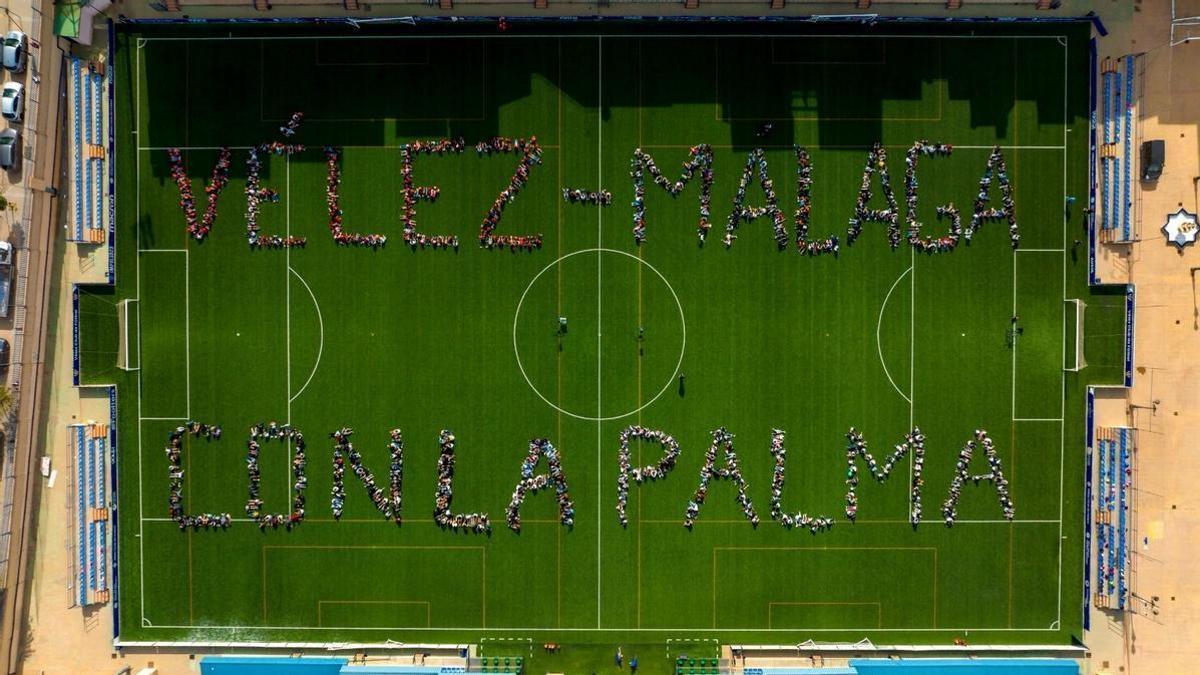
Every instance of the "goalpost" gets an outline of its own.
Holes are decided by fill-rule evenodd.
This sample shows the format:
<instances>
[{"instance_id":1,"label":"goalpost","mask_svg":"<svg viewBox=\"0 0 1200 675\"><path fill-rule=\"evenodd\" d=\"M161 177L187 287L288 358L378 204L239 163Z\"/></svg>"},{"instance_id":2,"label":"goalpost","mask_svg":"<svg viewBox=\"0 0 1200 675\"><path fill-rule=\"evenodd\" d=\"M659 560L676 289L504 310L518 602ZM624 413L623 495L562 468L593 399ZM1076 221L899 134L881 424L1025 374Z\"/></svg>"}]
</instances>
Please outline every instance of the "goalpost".
<instances>
[{"instance_id":1,"label":"goalpost","mask_svg":"<svg viewBox=\"0 0 1200 675\"><path fill-rule=\"evenodd\" d=\"M131 345L131 338L135 344L137 338L138 300L134 299L124 299L117 303L118 333L117 368L128 371L138 370L140 366L138 354L139 350L136 344Z\"/></svg>"},{"instance_id":2,"label":"goalpost","mask_svg":"<svg viewBox=\"0 0 1200 675\"><path fill-rule=\"evenodd\" d=\"M1065 300L1068 311L1074 311L1074 322L1068 321L1068 325L1074 324L1074 336L1068 335L1067 339L1072 341L1074 347L1073 354L1069 351L1065 357L1064 370L1071 372L1077 372L1087 366L1084 351L1084 320L1086 304L1077 298L1069 298Z\"/></svg>"}]
</instances>

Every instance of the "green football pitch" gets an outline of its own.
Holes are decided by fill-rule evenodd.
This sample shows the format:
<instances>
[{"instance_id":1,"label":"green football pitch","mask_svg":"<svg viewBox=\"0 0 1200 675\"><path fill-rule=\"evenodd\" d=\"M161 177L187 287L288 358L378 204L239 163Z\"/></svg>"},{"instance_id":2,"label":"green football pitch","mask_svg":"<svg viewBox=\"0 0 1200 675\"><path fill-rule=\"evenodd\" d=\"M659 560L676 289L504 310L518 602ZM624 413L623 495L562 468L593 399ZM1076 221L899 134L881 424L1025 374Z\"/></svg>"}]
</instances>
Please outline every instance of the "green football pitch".
<instances>
[{"instance_id":1,"label":"green football pitch","mask_svg":"<svg viewBox=\"0 0 1200 675\"><path fill-rule=\"evenodd\" d=\"M119 387L119 613L125 641L205 640L470 642L504 638L599 644L696 639L773 644L869 638L878 644L945 642L966 634L973 643L1068 643L1081 632L1083 385L1120 376L1119 305L1087 289L1082 215L1065 197L1085 194L1087 177L1087 27L975 26L968 32L903 26L771 34L569 31L560 35L320 32L122 28L115 57L119 195L117 288L83 297L83 379ZM892 184L903 209L905 151L918 139L955 146L950 157L923 157L917 170L924 234L946 230L934 206L955 201L967 221L992 147L1000 145L1012 184L1021 246L1014 251L1005 222L988 222L951 253L889 247L885 225L870 222L852 245L845 235L872 143L886 146ZM307 438L306 518L297 528L262 531L247 515L246 441L252 424L291 423ZM333 431L345 426L380 484L389 483L388 430L400 428L405 439L402 526L386 519L348 471L344 515L335 520L331 507ZM634 244L630 161L641 147L673 182L693 145L713 148L712 234L697 246L698 173L676 199L646 179L647 242ZM881 459L916 425L926 434L922 523L909 524L910 454L880 483L861 464L857 521L846 518L847 431L854 426ZM535 137L543 156L495 232L544 235L537 251L487 250L476 245L481 221L515 170L516 154L477 155L473 144L492 137ZM632 423L674 434L683 452L666 478L631 487L625 528L616 514L619 434ZM305 248L254 251L246 243L247 148L274 140L293 111L304 111L297 154L265 156L260 177L280 198L261 205L262 233L307 237ZM505 528L504 514L532 437L555 444L576 510L573 527L561 525L553 492L527 497L520 534ZM421 232L460 237L459 250L412 249L402 240L402 145L413 139L465 138L467 152L414 158L415 183L440 187L440 197L415 206ZM778 251L769 217L742 224L729 248L722 241L747 155L762 147L793 244ZM991 484L966 482L953 528L940 519L960 450L978 428L990 433L1010 485L1016 518L1007 521ZM200 203L220 147L231 148L232 168L210 237L189 239L166 151L178 146ZM192 419L224 427L220 441L185 439L183 499L187 513L231 513L235 522L226 530L181 530L170 517L167 443L172 429ZM693 529L682 524L715 428L730 430L760 526L746 522L732 481L714 481ZM444 531L433 517L441 429L457 435L454 511L490 513L491 535ZM795 248L796 144L808 148L813 168L811 238L841 237L839 255L804 256ZM325 144L341 148L341 201L347 230L389 235L380 249L336 245L327 225ZM770 518L773 427L788 432L784 510L833 517L829 532L788 529ZM287 511L293 491L291 456L281 443L266 443L260 460L265 511ZM1102 338L1078 338L1074 299L1104 310ZM611 206L567 203L562 188L603 189L613 194ZM128 338L114 341L112 303L132 298ZM657 444L632 444L633 465L651 465L663 451ZM124 348L137 371L113 368L113 354ZM1080 344L1093 366L1070 373ZM745 203L763 205L763 191L753 182ZM988 470L980 451L971 472Z\"/></svg>"}]
</instances>

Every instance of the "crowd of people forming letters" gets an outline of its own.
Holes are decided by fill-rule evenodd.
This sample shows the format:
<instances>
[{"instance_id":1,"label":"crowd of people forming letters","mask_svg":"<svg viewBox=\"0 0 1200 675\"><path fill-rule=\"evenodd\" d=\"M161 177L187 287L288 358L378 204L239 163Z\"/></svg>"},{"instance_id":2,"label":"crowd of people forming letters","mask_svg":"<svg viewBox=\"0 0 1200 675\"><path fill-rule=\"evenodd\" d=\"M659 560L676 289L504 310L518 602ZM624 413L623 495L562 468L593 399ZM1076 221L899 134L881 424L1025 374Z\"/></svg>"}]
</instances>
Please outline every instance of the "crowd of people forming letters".
<instances>
[{"instance_id":1,"label":"crowd of people forming letters","mask_svg":"<svg viewBox=\"0 0 1200 675\"><path fill-rule=\"evenodd\" d=\"M765 152L760 148L755 148L750 154L742 173L731 211L726 223L726 233L723 240L726 248L731 247L733 240L737 238L736 230L741 222L749 223L764 216L769 216L772 221L775 241L779 250L784 250L788 244L787 224L785 215L779 207L773 181L768 174L768 167ZM761 207L745 205L748 187L756 177L765 197L766 205Z\"/></svg>"},{"instance_id":2,"label":"crowd of people forming letters","mask_svg":"<svg viewBox=\"0 0 1200 675\"><path fill-rule=\"evenodd\" d=\"M490 534L491 530L489 515L485 513L454 514L451 510L453 495L453 484L455 461L455 435L449 430L442 430L439 435L440 452L437 464L437 486L435 494L435 502L434 517L435 523L444 529L482 534Z\"/></svg>"},{"instance_id":3,"label":"crowd of people forming letters","mask_svg":"<svg viewBox=\"0 0 1200 675\"><path fill-rule=\"evenodd\" d=\"M305 443L303 435L289 424L280 425L273 421L266 424L259 423L251 427L247 448L246 462L249 479L248 498L245 509L248 516L258 523L259 528L264 530L269 526L275 529L282 525L290 530L305 518L305 490L307 486ZM287 514L264 514L260 489L261 471L259 464L261 445L260 441L264 443L269 441L290 442L293 448L292 471L293 475L291 512Z\"/></svg>"},{"instance_id":4,"label":"crowd of people forming letters","mask_svg":"<svg viewBox=\"0 0 1200 675\"><path fill-rule=\"evenodd\" d=\"M183 498L184 470L182 464L182 453L185 436L190 435L196 438L219 440L222 434L221 426L204 424L189 420L184 426L180 426L171 432L165 451L168 459L169 485L169 494L168 499L170 516L178 525L181 531L190 527L195 530L214 528L227 529L232 521L230 513L204 513L196 515L188 515L184 513Z\"/></svg>"},{"instance_id":5,"label":"crowd of people forming letters","mask_svg":"<svg viewBox=\"0 0 1200 675\"><path fill-rule=\"evenodd\" d=\"M179 204L184 213L187 233L197 241L202 241L207 237L217 216L218 198L228 181L231 164L231 151L227 148L223 148L219 151L210 180L205 189L207 200L203 216L198 215L192 190L192 184L182 160L182 151L177 148L168 148L167 153L171 176L176 184L180 194Z\"/></svg>"},{"instance_id":6,"label":"crowd of people forming letters","mask_svg":"<svg viewBox=\"0 0 1200 675\"><path fill-rule=\"evenodd\" d=\"M612 194L609 190L589 191L580 189L562 188L563 199L569 203L573 203L590 204L600 206L607 206L612 204Z\"/></svg>"},{"instance_id":7,"label":"crowd of people forming letters","mask_svg":"<svg viewBox=\"0 0 1200 675\"><path fill-rule=\"evenodd\" d=\"M952 251L962 239L968 242L982 223L1001 219L1008 223L1011 243L1015 249L1020 241L1011 186L999 145L992 149L974 201L970 222L964 227L959 209L952 203L935 207L936 218L949 220L948 232L940 236L921 236L922 225L917 218L918 194L917 165L921 156L950 156L953 146L919 140L905 154L906 229L902 234L899 207L887 167L887 149L876 142L869 151L856 204L846 232L846 242L851 245L861 234L865 223L886 224L889 244L895 250L903 240L918 250L929 253ZM633 184L633 236L638 246L646 240L646 176L674 198L680 195L696 173L700 171L698 239L702 246L711 227L711 190L714 178L712 148L707 143L691 147L679 178L671 182L642 148L635 148L629 174ZM542 151L535 135L527 138L494 137L474 145L478 157L517 153L521 158L509 182L490 207L481 224L478 243L485 249L507 248L512 252L540 250L543 235L504 235L495 233L504 211L527 184L533 167L542 162ZM770 216L774 239L780 251L787 248L789 239L787 218L779 206L764 150L756 148L748 155L726 224L725 247L733 246L739 224ZM418 232L415 218L417 201L436 202L440 187L415 185L413 166L416 155L463 154L468 146L461 137L432 140L415 140L400 147L403 203L400 216L405 244L413 248L459 249L459 238L454 235L429 235ZM229 181L231 150L221 147L206 189L207 201L203 215L199 213L179 148L167 149L171 175L177 185L189 235L200 242L208 236L216 218L219 195ZM305 237L260 234L258 220L261 203L279 201L278 191L260 186L261 155L270 152L284 156L304 152L305 146L273 142L250 147L247 163L247 236L251 248L288 248L305 246ZM794 216L796 246L800 252L812 255L840 252L838 236L808 240L812 206L812 160L806 148L794 145L797 169L797 195ZM326 197L330 230L336 244L378 248L386 245L387 235L345 232L339 195L341 150L332 146L323 147L328 167ZM609 206L614 198L608 190L561 189L566 202ZM757 181L765 196L765 206L745 205L749 185ZM286 138L294 137L305 115L297 111L279 131ZM868 208L877 181L885 208ZM990 206L993 179L1000 191L1000 207Z\"/></svg>"},{"instance_id":8,"label":"crowd of people forming letters","mask_svg":"<svg viewBox=\"0 0 1200 675\"><path fill-rule=\"evenodd\" d=\"M624 527L628 525L626 511L630 484L630 480L639 485L648 480L652 481L663 477L673 469L680 454L680 446L674 437L662 431L647 428L640 425L633 425L622 430L619 437L618 464L619 462L617 508L620 524ZM664 449L664 453L657 463L635 468L631 467L630 440L642 440L657 443Z\"/></svg>"},{"instance_id":9,"label":"crowd of people forming letters","mask_svg":"<svg viewBox=\"0 0 1200 675\"><path fill-rule=\"evenodd\" d=\"M789 514L782 509L782 494L785 481L786 459L785 432L780 429L773 429L770 450L774 460L774 465L771 492L770 505L771 517L782 524L786 528L807 528L814 534L828 530L832 527L834 522L832 518L827 516L810 516L804 513Z\"/></svg>"},{"instance_id":10,"label":"crowd of people forming letters","mask_svg":"<svg viewBox=\"0 0 1200 675\"><path fill-rule=\"evenodd\" d=\"M920 231L922 225L916 218L918 199L917 163L921 156L949 156L954 148L948 144L936 144L920 139L908 149L905 156L906 240L913 247L925 253L952 251L961 239L970 241L975 231L986 221L1004 219L1008 222L1011 245L1014 249L1018 247L1020 238L1015 216L1015 206L1003 156L998 145L992 149L983 175L980 181L980 190L974 201L974 210L969 226L964 229L960 213L953 203L936 207L937 218L950 220L948 234L939 237L921 236ZM887 225L889 245L894 249L901 244L901 230L899 224L899 210L887 167L887 150L879 143L875 143L869 153L855 209L855 214L850 218L846 241L852 244L861 233L864 222L877 222ZM868 209L867 204L871 200L873 177L877 174L886 209ZM990 188L994 176L1000 190L1001 208L988 207L991 199Z\"/></svg>"},{"instance_id":11,"label":"crowd of people forming letters","mask_svg":"<svg viewBox=\"0 0 1200 675\"><path fill-rule=\"evenodd\" d=\"M673 197L678 197L698 169L701 173L700 196L700 213L698 225L699 244L703 244L711 227L710 216L711 189L714 177L712 148L707 144L700 144L689 149L689 157L683 164L683 170L679 179L672 182L664 176L652 157L640 148L636 148L630 166L630 175L634 189L634 198L632 202L634 227L633 231L635 243L641 245L646 239L645 175L649 174L654 183L666 191Z\"/></svg>"},{"instance_id":12,"label":"crowd of people forming letters","mask_svg":"<svg viewBox=\"0 0 1200 675\"><path fill-rule=\"evenodd\" d=\"M968 479L977 485L982 481L994 484L1002 510L1004 519L1012 521L1016 512L1010 497L1009 484L1003 473L1001 463L993 442L985 430L975 429L974 438L966 443L960 452L956 465L956 471L949 490L949 495L942 508L942 515L947 526L952 525L957 518L957 504L961 496L961 489ZM989 466L989 472L982 474L971 475L968 470L974 452L979 445L983 447Z\"/></svg>"},{"instance_id":13,"label":"crowd of people forming letters","mask_svg":"<svg viewBox=\"0 0 1200 675\"><path fill-rule=\"evenodd\" d=\"M712 442L706 452L704 465L701 469L699 485L685 510L684 526L691 529L707 496L709 484L713 478L732 481L737 489L737 503L750 523L756 528L759 523L759 518L747 491L748 484L742 475L733 443L733 435L721 426L712 432ZM718 448L724 449L724 466L717 468L716 461Z\"/></svg>"},{"instance_id":14,"label":"crowd of people forming letters","mask_svg":"<svg viewBox=\"0 0 1200 675\"><path fill-rule=\"evenodd\" d=\"M529 235L495 235L494 231L498 225L506 206L513 202L528 180L533 166L542 163L542 151L535 135L527 139L496 137L477 144L476 149L478 155L485 156L500 153L521 153L521 159L508 185L499 195L489 210L481 226L479 237L481 247L489 249L508 247L510 251L532 251L541 248L543 238L541 234Z\"/></svg>"},{"instance_id":15,"label":"crowd of people forming letters","mask_svg":"<svg viewBox=\"0 0 1200 675\"><path fill-rule=\"evenodd\" d=\"M867 463L868 469L878 482L882 482L889 476L894 466L905 454L912 453L912 472L910 498L910 523L915 526L920 522L922 511L922 490L924 482L925 437L918 426L906 434L904 442L895 446L893 452L885 458L882 467L868 450L866 440L856 428L851 427L847 434L847 464L846 483L848 488L845 503L845 514L850 521L856 520L858 504L856 490L859 482L857 459L861 458Z\"/></svg>"},{"instance_id":16,"label":"crowd of people forming letters","mask_svg":"<svg viewBox=\"0 0 1200 675\"><path fill-rule=\"evenodd\" d=\"M1000 147L994 147L989 157L969 226L963 227L961 215L953 203L937 206L935 212L939 220L949 219L948 234L935 237L921 235L922 224L917 218L918 195L917 164L921 156L950 156L953 146L919 140L908 149L905 158L906 231L902 234L899 207L887 167L887 150L878 142L869 151L855 208L847 229L847 243L852 243L860 236L865 223L876 222L886 225L890 247L896 248L905 240L916 249L926 253L952 251L961 239L968 241L983 222L1002 219L1008 222L1012 247L1018 247L1019 237L1011 188ZM635 149L629 173L634 189L633 207L634 241L639 245L646 240L646 176L674 198L680 195L698 169L701 173L700 195L699 244L703 244L711 227L710 216L713 156L710 145L702 144L691 148L679 178L673 182L662 173L651 156L639 148ZM733 246L739 224L765 217L772 219L774 240L780 250L786 249L789 242L787 218L779 205L773 182L769 175L765 152L757 147L748 155L726 224L725 247ZM836 235L810 241L808 234L812 208L813 163L806 147L794 146L797 170L796 208L793 217L796 247L800 252L812 255L840 252L840 242ZM746 206L748 187L758 182L766 199L764 206ZM1001 208L989 207L991 183L994 177L1000 190ZM877 180L885 208L867 208L874 194L873 185ZM592 193L573 191L585 196Z\"/></svg>"},{"instance_id":17,"label":"crowd of people forming letters","mask_svg":"<svg viewBox=\"0 0 1200 675\"><path fill-rule=\"evenodd\" d=\"M423 154L430 155L460 154L466 150L466 142L461 138L428 141L417 140L400 147L403 204L401 214L404 242L413 249L424 248L444 249L451 248L457 251L459 247L458 237L451 235L428 235L418 232L415 217L417 201L435 202L441 192L438 186L415 186L413 163L415 155Z\"/></svg>"},{"instance_id":18,"label":"crowd of people forming letters","mask_svg":"<svg viewBox=\"0 0 1200 675\"><path fill-rule=\"evenodd\" d=\"M304 145L290 145L274 142L253 147L248 150L246 187L245 192L247 199L247 239L251 248L282 248L303 247L306 243L306 238L297 236L261 235L258 219L261 204L265 202L278 203L279 199L278 190L261 187L260 179L261 165L260 154L273 153L279 155L291 155L304 151Z\"/></svg>"},{"instance_id":19,"label":"crowd of people forming letters","mask_svg":"<svg viewBox=\"0 0 1200 675\"><path fill-rule=\"evenodd\" d=\"M305 518L306 460L304 435L290 425L273 422L252 425L247 443L246 465L249 483L245 513L263 530L282 526L290 530ZM387 519L401 524L404 441L399 428L389 431L390 486L380 486L351 441L354 430L345 426L329 434L333 441L331 507L335 521L342 518L346 502L345 473L348 465L364 487L376 509ZM881 461L869 452L865 438L854 426L848 432L845 515L852 523L858 516L859 461L864 461L870 474L882 484L907 454L912 458L909 522L915 527L921 521L925 460L925 435L917 426ZM630 486L665 478L675 467L681 452L677 439L660 430L634 425L622 429L619 440L616 510L622 527L628 526L627 509ZM520 469L521 475L506 510L506 524L513 532L521 531L520 509L527 497L553 485L561 524L572 528L576 512L557 448L544 438L532 439ZM1004 518L1011 521L1016 513L994 442L984 430L976 429L973 437L961 448L942 514L946 526L952 526L958 518L957 507L964 484L986 482L995 487ZM760 520L749 494L730 432L722 427L714 430L700 470L699 484L687 504L682 525L692 530L713 480L729 480L737 488L736 501L750 525L758 527ZM185 514L183 499L184 477L182 455L187 437L220 440L222 427L189 420L171 432L167 447L170 517L181 529L225 529L233 522L229 513ZM489 514L452 512L456 440L451 430L440 431L434 520L442 529L491 535ZM292 446L291 513L270 514L263 511L260 462L261 444L273 441ZM816 534L833 528L833 517L784 512L782 500L786 474L786 432L772 428L770 452L774 461L770 498L770 517L787 529L807 529ZM631 455L631 443L641 441L657 444L664 451L655 463L634 467ZM982 447L990 469L985 473L972 475L969 470L975 450ZM547 473L534 473L543 457L547 465ZM718 451L723 452L724 463L718 466Z\"/></svg>"},{"instance_id":20,"label":"crowd of people forming letters","mask_svg":"<svg viewBox=\"0 0 1200 675\"><path fill-rule=\"evenodd\" d=\"M561 466L559 452L546 438L532 439L529 444L529 451L521 466L521 479L514 490L506 511L506 521L509 528L518 533L521 529L520 508L528 494L535 494L540 490L552 484L555 490L561 524L570 527L574 525L575 510ZM540 457L545 457L549 473L535 474L535 469Z\"/></svg>"},{"instance_id":21,"label":"crowd of people forming letters","mask_svg":"<svg viewBox=\"0 0 1200 675\"><path fill-rule=\"evenodd\" d=\"M354 432L350 427L343 427L329 435L334 440L333 461L333 483L331 493L331 507L334 519L340 519L344 510L346 495L344 480L347 463L362 483L374 505L387 519L394 521L397 525L401 524L404 441L400 429L391 429L388 447L390 455L390 489L386 491L378 486L371 471L363 464L361 454L355 450L350 438Z\"/></svg>"}]
</instances>

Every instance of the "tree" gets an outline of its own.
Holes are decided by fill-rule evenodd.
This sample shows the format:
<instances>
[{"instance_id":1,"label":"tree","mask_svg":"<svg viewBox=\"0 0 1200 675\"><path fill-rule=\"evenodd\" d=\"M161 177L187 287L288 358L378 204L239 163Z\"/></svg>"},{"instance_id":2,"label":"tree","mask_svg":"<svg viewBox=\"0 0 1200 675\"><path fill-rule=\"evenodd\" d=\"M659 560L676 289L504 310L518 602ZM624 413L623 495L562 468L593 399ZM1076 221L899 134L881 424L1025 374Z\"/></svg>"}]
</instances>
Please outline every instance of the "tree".
<instances>
[{"instance_id":1,"label":"tree","mask_svg":"<svg viewBox=\"0 0 1200 675\"><path fill-rule=\"evenodd\" d=\"M0 418L6 418L11 411L15 402L12 390L9 386L0 387Z\"/></svg>"}]
</instances>

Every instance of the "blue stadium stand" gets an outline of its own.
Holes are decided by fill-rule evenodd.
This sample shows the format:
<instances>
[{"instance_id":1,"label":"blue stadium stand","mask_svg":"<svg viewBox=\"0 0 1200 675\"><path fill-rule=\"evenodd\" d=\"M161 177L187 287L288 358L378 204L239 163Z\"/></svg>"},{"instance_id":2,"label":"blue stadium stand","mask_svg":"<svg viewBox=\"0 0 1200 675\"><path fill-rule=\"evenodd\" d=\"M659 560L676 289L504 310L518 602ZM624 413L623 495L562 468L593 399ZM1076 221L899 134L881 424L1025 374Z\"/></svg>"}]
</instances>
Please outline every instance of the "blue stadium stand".
<instances>
[{"instance_id":1,"label":"blue stadium stand","mask_svg":"<svg viewBox=\"0 0 1200 675\"><path fill-rule=\"evenodd\" d=\"M1097 428L1097 467L1098 487L1095 506L1097 587L1093 599L1093 606L1124 611L1128 603L1127 571L1129 567L1129 492L1131 488L1131 458L1135 448L1133 430L1129 428Z\"/></svg>"},{"instance_id":2,"label":"blue stadium stand","mask_svg":"<svg viewBox=\"0 0 1200 675\"><path fill-rule=\"evenodd\" d=\"M104 119L107 84L104 72L77 58L72 58L69 63L70 117L72 146L69 153L73 167L71 172L74 204L74 227L69 230L73 241L92 243L106 242L105 187L107 176L106 135Z\"/></svg>"},{"instance_id":3,"label":"blue stadium stand","mask_svg":"<svg viewBox=\"0 0 1200 675\"><path fill-rule=\"evenodd\" d=\"M219 656L204 656L200 662L200 672L204 675L454 675L467 672L465 668L450 666L434 667L410 665L359 664L353 665L345 658L306 657L298 658L285 658L261 656ZM502 675L517 675L510 672Z\"/></svg>"},{"instance_id":4,"label":"blue stadium stand","mask_svg":"<svg viewBox=\"0 0 1200 675\"><path fill-rule=\"evenodd\" d=\"M1106 71L1101 74L1103 79L1102 112L1103 140L1103 146L1110 146L1113 142L1112 103L1114 72ZM1110 229L1109 210L1109 194L1111 182L1111 161L1106 157L1101 157L1100 162L1102 174L1100 204L1101 208L1100 229L1105 230Z\"/></svg>"},{"instance_id":5,"label":"blue stadium stand","mask_svg":"<svg viewBox=\"0 0 1200 675\"><path fill-rule=\"evenodd\" d=\"M744 668L744 675L1079 675L1079 665L1072 659L1032 658L980 658L962 659L940 658L851 658L847 666L804 667L786 668ZM342 673L350 673L349 668Z\"/></svg>"},{"instance_id":6,"label":"blue stadium stand","mask_svg":"<svg viewBox=\"0 0 1200 675\"><path fill-rule=\"evenodd\" d=\"M1132 237L1131 215L1132 199L1131 193L1133 156L1132 151L1132 125L1134 82L1134 57L1130 55L1125 58L1124 137L1124 155L1125 159L1123 183L1124 195L1122 229L1122 241L1130 241Z\"/></svg>"},{"instance_id":7,"label":"blue stadium stand","mask_svg":"<svg viewBox=\"0 0 1200 675\"><path fill-rule=\"evenodd\" d=\"M882 659L850 659L849 664L857 675L1079 675L1079 664L1071 659L1025 658L930 659L914 658ZM811 671L813 675L825 673L824 669Z\"/></svg>"},{"instance_id":8,"label":"blue stadium stand","mask_svg":"<svg viewBox=\"0 0 1200 675\"><path fill-rule=\"evenodd\" d=\"M84 150L82 134L82 81L80 60L76 59L71 59L71 84L74 102L72 118L72 136L74 143L73 153L75 161L73 186L75 190L75 240L82 241L84 237L84 201L86 197L83 178Z\"/></svg>"},{"instance_id":9,"label":"blue stadium stand","mask_svg":"<svg viewBox=\"0 0 1200 675\"><path fill-rule=\"evenodd\" d=\"M93 72L91 76L93 95L91 99L91 108L94 119L94 144L99 147L105 144L103 119L104 77L98 72ZM104 167L105 157L98 156L89 156L89 163L95 165L93 186L94 210L94 228L104 230L104 190L105 172Z\"/></svg>"},{"instance_id":10,"label":"blue stadium stand","mask_svg":"<svg viewBox=\"0 0 1200 675\"><path fill-rule=\"evenodd\" d=\"M70 427L69 438L73 446L76 515L73 523L77 530L74 540L78 550L73 562L77 567L73 575L76 586L74 598L79 607L108 602L110 596L108 565L108 538L109 496L108 479L110 458L108 444L108 426L98 424L77 424Z\"/></svg>"},{"instance_id":11,"label":"blue stadium stand","mask_svg":"<svg viewBox=\"0 0 1200 675\"><path fill-rule=\"evenodd\" d=\"M76 425L74 439L76 468L75 485L77 493L76 506L76 524L77 532L76 543L78 556L76 580L76 601L81 606L87 605L87 586L86 582L87 560L86 531L86 491L84 487L86 475L86 459L85 455L86 441L83 425Z\"/></svg>"},{"instance_id":12,"label":"blue stadium stand","mask_svg":"<svg viewBox=\"0 0 1200 675\"><path fill-rule=\"evenodd\" d=\"M1110 161L1112 168L1115 183L1111 198L1109 225L1109 234L1113 235L1119 224L1121 210L1119 202L1121 191L1120 187L1121 167L1121 157L1113 155ZM1115 115L1120 108L1121 94L1121 72L1113 72L1114 90L1113 111ZM1121 130L1119 122L1114 122L1114 132L1112 144L1113 152L1121 140Z\"/></svg>"}]
</instances>

